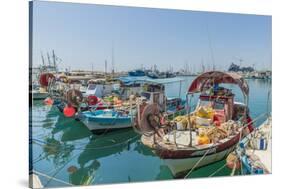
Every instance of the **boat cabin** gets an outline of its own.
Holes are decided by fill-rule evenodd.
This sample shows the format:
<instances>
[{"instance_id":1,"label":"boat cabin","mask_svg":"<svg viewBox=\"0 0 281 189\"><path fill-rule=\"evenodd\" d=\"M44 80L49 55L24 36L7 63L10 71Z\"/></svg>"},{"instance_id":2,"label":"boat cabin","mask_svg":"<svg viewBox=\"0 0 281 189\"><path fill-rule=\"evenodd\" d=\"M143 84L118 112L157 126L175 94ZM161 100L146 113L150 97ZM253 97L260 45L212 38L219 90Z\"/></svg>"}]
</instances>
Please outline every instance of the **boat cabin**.
<instances>
[{"instance_id":1,"label":"boat cabin","mask_svg":"<svg viewBox=\"0 0 281 189\"><path fill-rule=\"evenodd\" d=\"M234 99L234 95L226 96L213 95L209 95L201 94L199 98L199 102L197 106L197 110L199 107L212 108L214 112L214 117L215 117L222 123L232 119L233 113Z\"/></svg>"},{"instance_id":2,"label":"boat cabin","mask_svg":"<svg viewBox=\"0 0 281 189\"><path fill-rule=\"evenodd\" d=\"M165 94L165 89L164 85L160 84L144 84L143 88L143 92L141 92L141 96L145 98L147 103L150 104L156 103L157 104L161 107L164 108L165 106L165 102L166 98L164 92Z\"/></svg>"}]
</instances>

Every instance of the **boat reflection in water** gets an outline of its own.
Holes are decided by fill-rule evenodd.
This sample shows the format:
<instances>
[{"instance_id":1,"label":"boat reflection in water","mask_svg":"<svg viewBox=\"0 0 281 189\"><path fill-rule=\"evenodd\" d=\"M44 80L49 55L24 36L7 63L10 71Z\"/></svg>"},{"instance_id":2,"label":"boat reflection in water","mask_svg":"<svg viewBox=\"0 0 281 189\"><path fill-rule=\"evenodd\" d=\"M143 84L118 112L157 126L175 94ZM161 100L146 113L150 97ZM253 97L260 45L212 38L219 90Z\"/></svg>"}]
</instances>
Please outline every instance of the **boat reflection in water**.
<instances>
[{"instance_id":1,"label":"boat reflection in water","mask_svg":"<svg viewBox=\"0 0 281 189\"><path fill-rule=\"evenodd\" d=\"M79 165L79 169L76 165L71 165L67 168L69 175L69 182L75 185L88 185L93 183L94 181L97 170L100 168L101 164L99 161L102 158L116 154L120 154L123 151L127 151L130 147L130 143L134 142L140 137L134 133L131 129L126 129L128 130L117 131L113 133L112 132L107 134L95 136L96 135L92 135L88 144L84 148L77 158L77 162Z\"/></svg>"}]
</instances>

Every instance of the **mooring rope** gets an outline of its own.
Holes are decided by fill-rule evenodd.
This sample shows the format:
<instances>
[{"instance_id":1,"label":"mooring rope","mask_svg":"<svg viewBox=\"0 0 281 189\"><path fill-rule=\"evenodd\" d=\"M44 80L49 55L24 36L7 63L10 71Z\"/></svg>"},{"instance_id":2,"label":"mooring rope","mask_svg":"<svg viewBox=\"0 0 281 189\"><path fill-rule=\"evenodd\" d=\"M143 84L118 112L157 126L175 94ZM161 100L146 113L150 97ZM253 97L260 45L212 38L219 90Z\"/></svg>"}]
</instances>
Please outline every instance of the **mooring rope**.
<instances>
[{"instance_id":1,"label":"mooring rope","mask_svg":"<svg viewBox=\"0 0 281 189\"><path fill-rule=\"evenodd\" d=\"M206 151L204 155L200 158L192 168L184 178L187 178L197 166L205 157L211 148L210 149ZM243 129L247 127L249 125L255 122L259 119L266 115L267 115L267 113L263 113L265 114L262 114L257 117L253 120L242 127L240 128L242 128L240 132L241 135L243 130ZM224 166L225 168L226 163L223 167L219 168L221 170ZM241 165L241 174L242 172L242 163ZM231 174L234 174L236 172L234 171L231 172L235 172L233 173ZM215 175L213 174L209 175L211 176ZM235 170L236 168L236 163L235 165ZM237 147L239 144L238 142ZM241 136L240 139L241 141Z\"/></svg>"},{"instance_id":2,"label":"mooring rope","mask_svg":"<svg viewBox=\"0 0 281 189\"><path fill-rule=\"evenodd\" d=\"M234 176L236 169L236 165L237 159L235 162L231 173L230 176Z\"/></svg>"},{"instance_id":3,"label":"mooring rope","mask_svg":"<svg viewBox=\"0 0 281 189\"><path fill-rule=\"evenodd\" d=\"M222 170L227 164L226 162L225 164L218 169L214 172L207 177L212 177L213 176Z\"/></svg>"},{"instance_id":4,"label":"mooring rope","mask_svg":"<svg viewBox=\"0 0 281 189\"><path fill-rule=\"evenodd\" d=\"M208 149L205 153L196 163L184 178L187 178L197 166L205 157L207 154L212 148Z\"/></svg>"},{"instance_id":5,"label":"mooring rope","mask_svg":"<svg viewBox=\"0 0 281 189\"><path fill-rule=\"evenodd\" d=\"M66 161L64 165L63 165L59 168L57 169L55 173L51 176L50 175L49 180L47 180L46 184L43 186L47 186L51 181L51 180L56 179L55 177L66 165L79 155L80 154L77 154L75 155L67 161Z\"/></svg>"}]
</instances>

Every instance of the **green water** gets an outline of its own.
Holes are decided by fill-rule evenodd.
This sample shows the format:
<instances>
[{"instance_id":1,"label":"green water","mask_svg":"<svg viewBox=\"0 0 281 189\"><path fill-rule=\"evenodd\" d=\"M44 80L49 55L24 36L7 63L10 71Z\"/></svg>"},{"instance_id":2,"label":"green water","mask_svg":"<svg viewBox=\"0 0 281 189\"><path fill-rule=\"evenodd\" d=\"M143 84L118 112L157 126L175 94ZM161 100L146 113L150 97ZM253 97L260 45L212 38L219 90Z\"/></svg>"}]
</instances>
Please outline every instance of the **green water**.
<instances>
[{"instance_id":1,"label":"green water","mask_svg":"<svg viewBox=\"0 0 281 189\"><path fill-rule=\"evenodd\" d=\"M146 147L140 143L140 136L135 133L132 129L122 130L101 135L94 135L80 122L70 118L66 118L54 107L45 106L42 101L34 101L31 111L31 125L30 134L32 137L30 148L32 155L31 161L33 170L37 171L42 183L45 187L76 185L84 185L114 183L127 182L136 182L173 179L171 172L161 159L156 156ZM269 106L267 106L268 92L271 88L271 82L262 80L247 80L250 87L250 99L249 104L251 116L254 118L263 113L267 112L268 108L271 112L271 95ZM185 96L185 92L193 78L191 77L186 77L184 82L175 84L167 84L166 88L168 96ZM207 177L225 164L225 160L220 161L193 171L189 178ZM231 170L226 167L213 176L230 176ZM242 94L236 86L230 86L237 95L236 97L237 101L242 100ZM261 123L265 120L259 120L257 124ZM235 174L239 174L238 170Z\"/></svg>"}]
</instances>

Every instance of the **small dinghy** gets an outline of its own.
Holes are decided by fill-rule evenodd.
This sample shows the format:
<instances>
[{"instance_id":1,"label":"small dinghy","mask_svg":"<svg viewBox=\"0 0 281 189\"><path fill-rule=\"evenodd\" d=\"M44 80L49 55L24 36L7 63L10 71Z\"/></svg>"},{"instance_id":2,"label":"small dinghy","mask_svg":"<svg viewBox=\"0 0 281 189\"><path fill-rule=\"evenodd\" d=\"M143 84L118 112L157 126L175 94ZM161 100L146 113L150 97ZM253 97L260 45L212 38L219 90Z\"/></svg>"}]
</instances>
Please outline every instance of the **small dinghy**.
<instances>
[{"instance_id":1,"label":"small dinghy","mask_svg":"<svg viewBox=\"0 0 281 189\"><path fill-rule=\"evenodd\" d=\"M107 131L112 130L127 128L132 126L132 123L133 115L128 112L125 112L112 109L106 109L102 110L90 111L81 112L79 116L79 118L88 128L90 130L94 133L99 134L97 133L102 133Z\"/></svg>"}]
</instances>

